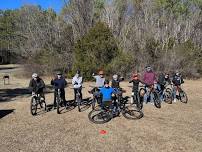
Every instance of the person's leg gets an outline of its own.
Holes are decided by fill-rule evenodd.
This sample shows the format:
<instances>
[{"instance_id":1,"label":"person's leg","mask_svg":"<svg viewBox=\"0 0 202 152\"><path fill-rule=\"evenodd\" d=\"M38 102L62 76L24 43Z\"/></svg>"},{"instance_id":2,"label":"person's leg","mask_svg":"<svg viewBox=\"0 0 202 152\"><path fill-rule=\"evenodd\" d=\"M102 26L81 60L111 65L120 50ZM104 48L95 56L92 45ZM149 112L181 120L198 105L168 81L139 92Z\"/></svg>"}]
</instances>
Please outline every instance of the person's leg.
<instances>
[{"instance_id":1,"label":"person's leg","mask_svg":"<svg viewBox=\"0 0 202 152\"><path fill-rule=\"evenodd\" d=\"M174 100L172 101L176 102L176 96L177 86L174 86L173 89L173 98Z\"/></svg>"},{"instance_id":2,"label":"person's leg","mask_svg":"<svg viewBox=\"0 0 202 152\"><path fill-rule=\"evenodd\" d=\"M57 90L54 91L54 96L53 107L56 107L56 102Z\"/></svg>"},{"instance_id":3,"label":"person's leg","mask_svg":"<svg viewBox=\"0 0 202 152\"><path fill-rule=\"evenodd\" d=\"M77 90L78 89L74 88L74 101L76 101L76 96Z\"/></svg>"},{"instance_id":4,"label":"person's leg","mask_svg":"<svg viewBox=\"0 0 202 152\"><path fill-rule=\"evenodd\" d=\"M82 86L80 89L79 87L79 91L80 95L82 101L83 99L82 90Z\"/></svg>"}]
</instances>

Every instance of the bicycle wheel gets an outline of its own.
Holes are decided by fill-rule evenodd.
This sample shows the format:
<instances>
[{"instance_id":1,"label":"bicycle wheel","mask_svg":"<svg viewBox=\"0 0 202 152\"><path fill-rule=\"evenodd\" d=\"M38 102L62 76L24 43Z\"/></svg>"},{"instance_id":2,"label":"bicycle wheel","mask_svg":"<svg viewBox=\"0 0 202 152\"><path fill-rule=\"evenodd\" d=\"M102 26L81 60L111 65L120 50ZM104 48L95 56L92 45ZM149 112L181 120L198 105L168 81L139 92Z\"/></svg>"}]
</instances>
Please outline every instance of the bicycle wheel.
<instances>
[{"instance_id":1,"label":"bicycle wheel","mask_svg":"<svg viewBox=\"0 0 202 152\"><path fill-rule=\"evenodd\" d=\"M78 111L81 112L81 101L80 97L78 97L76 98L78 109Z\"/></svg>"},{"instance_id":2,"label":"bicycle wheel","mask_svg":"<svg viewBox=\"0 0 202 152\"><path fill-rule=\"evenodd\" d=\"M38 105L37 101L35 97L32 97L31 100L30 106L30 110L32 115L36 115L37 113L37 105Z\"/></svg>"},{"instance_id":3,"label":"bicycle wheel","mask_svg":"<svg viewBox=\"0 0 202 152\"><path fill-rule=\"evenodd\" d=\"M46 112L47 108L45 100L43 100L40 102L40 106L42 110L43 109L44 112L45 110Z\"/></svg>"},{"instance_id":4,"label":"bicycle wheel","mask_svg":"<svg viewBox=\"0 0 202 152\"><path fill-rule=\"evenodd\" d=\"M127 119L136 120L137 119L141 119L144 115L142 111L141 110L133 109L129 108L131 107L125 107L122 111L122 115Z\"/></svg>"},{"instance_id":5,"label":"bicycle wheel","mask_svg":"<svg viewBox=\"0 0 202 152\"><path fill-rule=\"evenodd\" d=\"M56 100L57 106L57 114L60 114L60 109L61 101L57 96Z\"/></svg>"},{"instance_id":6,"label":"bicycle wheel","mask_svg":"<svg viewBox=\"0 0 202 152\"><path fill-rule=\"evenodd\" d=\"M188 102L188 98L186 93L182 90L181 92L180 90L179 97L181 102L183 103L187 103Z\"/></svg>"},{"instance_id":7,"label":"bicycle wheel","mask_svg":"<svg viewBox=\"0 0 202 152\"><path fill-rule=\"evenodd\" d=\"M95 106L97 101L94 97L92 101L92 110L95 110Z\"/></svg>"},{"instance_id":8,"label":"bicycle wheel","mask_svg":"<svg viewBox=\"0 0 202 152\"><path fill-rule=\"evenodd\" d=\"M153 93L154 104L156 108L161 108L161 102L159 96L159 95L155 90Z\"/></svg>"},{"instance_id":9,"label":"bicycle wheel","mask_svg":"<svg viewBox=\"0 0 202 152\"><path fill-rule=\"evenodd\" d=\"M112 118L113 117L111 112L110 111L100 110L94 109L96 110L92 110L88 115L89 120L94 123L97 124L103 124L110 121Z\"/></svg>"},{"instance_id":10,"label":"bicycle wheel","mask_svg":"<svg viewBox=\"0 0 202 152\"><path fill-rule=\"evenodd\" d=\"M169 88L168 87L165 91L163 97L164 95L164 101L169 104L172 104L172 90Z\"/></svg>"}]
</instances>

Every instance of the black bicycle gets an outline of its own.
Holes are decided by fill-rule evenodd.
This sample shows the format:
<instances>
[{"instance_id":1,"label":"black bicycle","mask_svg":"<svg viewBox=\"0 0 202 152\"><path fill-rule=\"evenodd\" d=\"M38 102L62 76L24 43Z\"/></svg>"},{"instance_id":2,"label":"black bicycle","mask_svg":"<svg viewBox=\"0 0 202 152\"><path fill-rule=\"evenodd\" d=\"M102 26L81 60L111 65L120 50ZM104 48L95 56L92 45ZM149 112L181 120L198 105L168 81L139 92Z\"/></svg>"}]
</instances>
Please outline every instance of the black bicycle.
<instances>
[{"instance_id":1,"label":"black bicycle","mask_svg":"<svg viewBox=\"0 0 202 152\"><path fill-rule=\"evenodd\" d=\"M135 106L138 110L142 110L143 106L143 101L144 101L142 97L141 99L140 91L132 91L131 98L132 102L130 103L135 105ZM128 86L131 88L132 88L132 86Z\"/></svg>"},{"instance_id":2,"label":"black bicycle","mask_svg":"<svg viewBox=\"0 0 202 152\"><path fill-rule=\"evenodd\" d=\"M128 104L128 99L124 98L119 98L120 94L116 94L113 96L113 100L111 101L104 102L102 107L96 108L89 113L88 116L89 120L94 123L98 124L102 124L110 121L111 119L120 115L121 112L122 114L125 118L134 120L141 119L144 115L142 111L133 108L135 107L130 105L132 104ZM114 100L115 99L117 100ZM120 99L122 100L119 100Z\"/></svg>"},{"instance_id":3,"label":"black bicycle","mask_svg":"<svg viewBox=\"0 0 202 152\"><path fill-rule=\"evenodd\" d=\"M85 88L83 87L81 88L77 88L76 91L76 100L75 101L78 107L78 111L81 112L82 101L81 94L79 89ZM76 88L72 88L70 89L74 89Z\"/></svg>"},{"instance_id":4,"label":"black bicycle","mask_svg":"<svg viewBox=\"0 0 202 152\"><path fill-rule=\"evenodd\" d=\"M62 89L57 89L56 92L56 100L57 110L57 114L60 114L62 110L60 110L64 107L67 108L67 105L62 97L61 90Z\"/></svg>"},{"instance_id":5,"label":"black bicycle","mask_svg":"<svg viewBox=\"0 0 202 152\"><path fill-rule=\"evenodd\" d=\"M46 103L44 99L42 101L42 98L40 94L36 93L32 95L30 107L31 113L32 115L36 115L37 114L37 110L40 109L42 111L46 111L47 107L46 108Z\"/></svg>"}]
</instances>

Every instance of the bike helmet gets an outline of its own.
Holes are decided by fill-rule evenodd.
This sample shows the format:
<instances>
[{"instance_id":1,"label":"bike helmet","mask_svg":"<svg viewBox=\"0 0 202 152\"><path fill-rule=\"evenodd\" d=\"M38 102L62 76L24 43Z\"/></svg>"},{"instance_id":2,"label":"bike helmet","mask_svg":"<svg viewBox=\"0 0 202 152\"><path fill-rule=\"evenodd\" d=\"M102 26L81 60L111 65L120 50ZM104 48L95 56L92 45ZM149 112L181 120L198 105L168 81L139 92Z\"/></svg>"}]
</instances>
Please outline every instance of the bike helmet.
<instances>
[{"instance_id":1,"label":"bike helmet","mask_svg":"<svg viewBox=\"0 0 202 152\"><path fill-rule=\"evenodd\" d=\"M151 66L146 66L146 71L148 72L152 70Z\"/></svg>"},{"instance_id":2,"label":"bike helmet","mask_svg":"<svg viewBox=\"0 0 202 152\"><path fill-rule=\"evenodd\" d=\"M57 75L62 75L62 73L63 72L59 71L58 70Z\"/></svg>"},{"instance_id":3,"label":"bike helmet","mask_svg":"<svg viewBox=\"0 0 202 152\"><path fill-rule=\"evenodd\" d=\"M33 73L32 76L32 78L37 78L38 76L38 74L37 73Z\"/></svg>"},{"instance_id":4,"label":"bike helmet","mask_svg":"<svg viewBox=\"0 0 202 152\"><path fill-rule=\"evenodd\" d=\"M78 69L76 72L76 74L80 74L80 70Z\"/></svg>"}]
</instances>

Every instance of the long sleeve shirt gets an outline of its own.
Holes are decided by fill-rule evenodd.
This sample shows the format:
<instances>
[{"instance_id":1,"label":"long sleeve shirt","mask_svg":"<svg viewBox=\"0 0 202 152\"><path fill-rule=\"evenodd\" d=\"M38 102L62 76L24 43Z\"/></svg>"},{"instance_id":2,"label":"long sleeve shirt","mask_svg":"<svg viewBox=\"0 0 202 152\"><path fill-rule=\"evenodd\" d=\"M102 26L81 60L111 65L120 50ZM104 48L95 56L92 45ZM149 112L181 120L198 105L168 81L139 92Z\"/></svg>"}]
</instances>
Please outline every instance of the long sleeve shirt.
<instances>
[{"instance_id":1,"label":"long sleeve shirt","mask_svg":"<svg viewBox=\"0 0 202 152\"><path fill-rule=\"evenodd\" d=\"M74 85L74 88L78 88L82 87L83 78L81 77L74 76L72 80L72 84Z\"/></svg>"}]
</instances>

